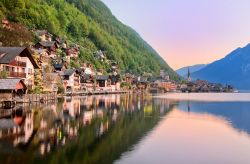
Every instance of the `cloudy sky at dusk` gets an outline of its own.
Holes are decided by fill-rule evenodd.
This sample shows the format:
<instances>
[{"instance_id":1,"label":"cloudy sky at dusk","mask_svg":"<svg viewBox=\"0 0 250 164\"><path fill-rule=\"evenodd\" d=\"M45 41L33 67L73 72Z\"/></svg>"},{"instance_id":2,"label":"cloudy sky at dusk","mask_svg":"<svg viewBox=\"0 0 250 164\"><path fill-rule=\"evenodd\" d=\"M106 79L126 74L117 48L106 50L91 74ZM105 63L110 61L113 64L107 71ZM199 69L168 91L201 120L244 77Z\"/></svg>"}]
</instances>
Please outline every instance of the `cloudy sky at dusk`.
<instances>
[{"instance_id":1,"label":"cloudy sky at dusk","mask_svg":"<svg viewBox=\"0 0 250 164\"><path fill-rule=\"evenodd\" d=\"M249 43L250 43L250 12L249 8L250 4L250 0L177 0L103 0L105 4L109 7L115 16L124 23L132 27L163 57L172 68L176 69L184 66L196 64L209 63L215 60L222 58L230 52L238 47L242 47Z\"/></svg>"}]
</instances>

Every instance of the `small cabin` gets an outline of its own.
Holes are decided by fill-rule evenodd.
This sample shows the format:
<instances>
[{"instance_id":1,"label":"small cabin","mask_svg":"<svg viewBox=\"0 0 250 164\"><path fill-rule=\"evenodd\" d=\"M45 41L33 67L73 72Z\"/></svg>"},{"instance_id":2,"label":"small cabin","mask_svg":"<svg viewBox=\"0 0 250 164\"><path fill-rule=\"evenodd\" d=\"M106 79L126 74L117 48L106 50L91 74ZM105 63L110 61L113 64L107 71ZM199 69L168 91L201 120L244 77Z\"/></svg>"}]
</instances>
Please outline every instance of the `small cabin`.
<instances>
[{"instance_id":1,"label":"small cabin","mask_svg":"<svg viewBox=\"0 0 250 164\"><path fill-rule=\"evenodd\" d=\"M18 79L0 79L0 99L3 100L8 100L12 99L12 98L17 96L21 96L26 93L27 89L27 87L23 81L24 80Z\"/></svg>"}]
</instances>

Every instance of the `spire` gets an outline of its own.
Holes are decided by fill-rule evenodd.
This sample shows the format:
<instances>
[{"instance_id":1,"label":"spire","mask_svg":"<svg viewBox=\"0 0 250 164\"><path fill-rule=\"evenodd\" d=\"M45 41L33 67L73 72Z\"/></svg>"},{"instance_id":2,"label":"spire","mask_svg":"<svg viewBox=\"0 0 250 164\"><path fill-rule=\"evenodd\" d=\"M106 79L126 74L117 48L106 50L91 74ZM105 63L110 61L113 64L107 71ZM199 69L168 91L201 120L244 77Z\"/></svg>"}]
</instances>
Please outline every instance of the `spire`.
<instances>
[{"instance_id":1,"label":"spire","mask_svg":"<svg viewBox=\"0 0 250 164\"><path fill-rule=\"evenodd\" d=\"M188 80L190 83L191 79L190 67L188 67Z\"/></svg>"}]
</instances>

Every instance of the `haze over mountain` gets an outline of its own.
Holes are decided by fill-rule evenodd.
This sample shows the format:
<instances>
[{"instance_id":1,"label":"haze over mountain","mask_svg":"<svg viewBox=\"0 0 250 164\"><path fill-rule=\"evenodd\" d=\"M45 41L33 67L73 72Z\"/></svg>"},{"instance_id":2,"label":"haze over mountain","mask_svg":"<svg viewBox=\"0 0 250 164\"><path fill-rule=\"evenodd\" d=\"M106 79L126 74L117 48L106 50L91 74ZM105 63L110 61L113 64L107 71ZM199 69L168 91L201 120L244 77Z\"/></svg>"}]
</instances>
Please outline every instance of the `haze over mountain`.
<instances>
[{"instance_id":1,"label":"haze over mountain","mask_svg":"<svg viewBox=\"0 0 250 164\"><path fill-rule=\"evenodd\" d=\"M225 57L212 63L208 65L204 68L190 75L194 79L202 79L207 80L211 82L213 82L232 85L238 89L243 90L249 90L250 88L250 44L248 44L248 45L242 48L238 48Z\"/></svg>"},{"instance_id":2,"label":"haze over mountain","mask_svg":"<svg viewBox=\"0 0 250 164\"><path fill-rule=\"evenodd\" d=\"M179 74L179 75L185 78L187 78L188 68L190 68L190 73L193 73L202 69L207 65L205 64L198 64L191 66L187 66L179 69L175 71Z\"/></svg>"}]
</instances>

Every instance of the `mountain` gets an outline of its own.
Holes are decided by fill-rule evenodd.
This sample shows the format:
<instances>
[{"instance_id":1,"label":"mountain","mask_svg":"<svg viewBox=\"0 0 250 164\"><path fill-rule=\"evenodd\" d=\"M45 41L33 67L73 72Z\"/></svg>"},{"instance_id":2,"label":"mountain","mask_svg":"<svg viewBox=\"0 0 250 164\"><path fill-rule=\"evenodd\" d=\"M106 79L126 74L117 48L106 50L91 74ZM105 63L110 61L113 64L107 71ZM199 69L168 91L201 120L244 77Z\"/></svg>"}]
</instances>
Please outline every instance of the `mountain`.
<instances>
[{"instance_id":1,"label":"mountain","mask_svg":"<svg viewBox=\"0 0 250 164\"><path fill-rule=\"evenodd\" d=\"M250 44L248 44L248 45L242 48L238 48L222 59L214 62L208 65L204 68L190 75L194 79L202 79L207 80L211 82L216 82L224 84L228 84L232 85L238 89L243 90L249 90L250 88Z\"/></svg>"},{"instance_id":2,"label":"mountain","mask_svg":"<svg viewBox=\"0 0 250 164\"><path fill-rule=\"evenodd\" d=\"M0 1L0 19L5 17L11 21L21 23L25 25L30 29L47 29L50 33L58 35L71 42L79 44L82 48L79 60L74 61L76 62L83 61L92 63L97 68L101 68L108 71L108 66L94 59L92 53L98 50L106 50L108 59L117 61L122 71L129 71L136 74L141 74L145 72L155 74L159 74L161 68L167 71L172 79L179 79L179 77L150 45L145 42L133 29L123 24L113 16L111 12L101 0L6 0L4 1Z\"/></svg>"},{"instance_id":3,"label":"mountain","mask_svg":"<svg viewBox=\"0 0 250 164\"><path fill-rule=\"evenodd\" d=\"M198 65L189 66L181 68L175 71L179 74L179 75L185 78L187 78L188 68L190 68L190 73L193 73L202 69L207 65L205 64L196 64Z\"/></svg>"}]
</instances>

